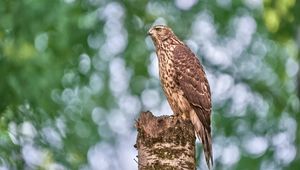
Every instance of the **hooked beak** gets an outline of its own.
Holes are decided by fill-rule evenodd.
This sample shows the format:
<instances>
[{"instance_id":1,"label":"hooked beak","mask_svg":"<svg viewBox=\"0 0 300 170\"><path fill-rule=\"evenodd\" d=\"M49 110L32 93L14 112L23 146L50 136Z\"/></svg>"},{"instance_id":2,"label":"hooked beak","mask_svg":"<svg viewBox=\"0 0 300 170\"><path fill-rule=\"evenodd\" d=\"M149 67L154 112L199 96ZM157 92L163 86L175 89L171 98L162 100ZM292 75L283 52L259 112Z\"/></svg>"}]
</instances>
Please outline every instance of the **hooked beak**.
<instances>
[{"instance_id":1,"label":"hooked beak","mask_svg":"<svg viewBox=\"0 0 300 170\"><path fill-rule=\"evenodd\" d=\"M153 36L153 29L152 28L146 33L151 36L152 34Z\"/></svg>"}]
</instances>

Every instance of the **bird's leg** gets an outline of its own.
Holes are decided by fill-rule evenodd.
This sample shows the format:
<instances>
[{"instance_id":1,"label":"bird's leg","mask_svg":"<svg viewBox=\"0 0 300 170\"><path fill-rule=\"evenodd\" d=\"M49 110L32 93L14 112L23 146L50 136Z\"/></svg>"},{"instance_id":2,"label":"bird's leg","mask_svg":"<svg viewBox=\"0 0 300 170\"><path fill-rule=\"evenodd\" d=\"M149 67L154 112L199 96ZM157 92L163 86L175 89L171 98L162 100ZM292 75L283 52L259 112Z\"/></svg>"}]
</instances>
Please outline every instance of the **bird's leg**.
<instances>
[{"instance_id":1,"label":"bird's leg","mask_svg":"<svg viewBox=\"0 0 300 170\"><path fill-rule=\"evenodd\" d=\"M184 120L188 120L190 118L189 114L185 112L186 113L180 114L180 119Z\"/></svg>"},{"instance_id":2,"label":"bird's leg","mask_svg":"<svg viewBox=\"0 0 300 170\"><path fill-rule=\"evenodd\" d=\"M179 118L180 116L179 117L180 114L175 112L170 116L172 119Z\"/></svg>"}]
</instances>

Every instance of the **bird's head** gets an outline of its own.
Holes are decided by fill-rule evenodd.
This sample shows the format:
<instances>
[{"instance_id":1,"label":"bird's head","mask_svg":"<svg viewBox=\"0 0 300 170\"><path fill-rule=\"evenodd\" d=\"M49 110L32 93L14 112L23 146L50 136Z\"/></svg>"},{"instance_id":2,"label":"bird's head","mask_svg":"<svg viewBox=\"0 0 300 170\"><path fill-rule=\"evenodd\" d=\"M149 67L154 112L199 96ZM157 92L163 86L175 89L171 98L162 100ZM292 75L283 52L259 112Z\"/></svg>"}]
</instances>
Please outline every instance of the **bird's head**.
<instances>
[{"instance_id":1,"label":"bird's head","mask_svg":"<svg viewBox=\"0 0 300 170\"><path fill-rule=\"evenodd\" d=\"M155 25L157 26L153 26L148 32L148 35L150 35L156 46L160 43L166 40L171 36L173 35L173 31L169 27L162 25Z\"/></svg>"}]
</instances>

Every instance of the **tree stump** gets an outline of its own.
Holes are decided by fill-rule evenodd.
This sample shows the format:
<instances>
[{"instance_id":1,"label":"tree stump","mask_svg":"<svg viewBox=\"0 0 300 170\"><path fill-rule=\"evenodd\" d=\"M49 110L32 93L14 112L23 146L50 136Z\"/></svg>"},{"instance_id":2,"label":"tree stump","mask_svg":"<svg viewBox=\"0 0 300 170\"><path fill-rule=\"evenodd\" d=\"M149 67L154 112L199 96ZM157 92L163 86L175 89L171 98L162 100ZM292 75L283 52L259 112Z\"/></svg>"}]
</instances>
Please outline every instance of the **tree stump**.
<instances>
[{"instance_id":1,"label":"tree stump","mask_svg":"<svg viewBox=\"0 0 300 170\"><path fill-rule=\"evenodd\" d=\"M195 170L195 133L192 125L190 121L185 120L181 120L180 118L172 116L164 116L156 117L150 112L142 112L136 124L136 127L138 131L137 140L135 147L137 148L138 152L138 170L157 170L161 169L168 170L180 169L185 170Z\"/></svg>"}]
</instances>

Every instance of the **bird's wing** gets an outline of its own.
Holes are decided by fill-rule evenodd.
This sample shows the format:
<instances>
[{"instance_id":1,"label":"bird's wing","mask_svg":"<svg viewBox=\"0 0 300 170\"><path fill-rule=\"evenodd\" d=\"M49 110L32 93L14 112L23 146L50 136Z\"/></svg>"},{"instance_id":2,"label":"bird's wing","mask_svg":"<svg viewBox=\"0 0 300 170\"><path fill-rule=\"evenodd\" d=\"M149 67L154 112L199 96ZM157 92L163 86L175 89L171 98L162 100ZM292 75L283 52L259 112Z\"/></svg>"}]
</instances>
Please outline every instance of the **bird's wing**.
<instances>
[{"instance_id":1,"label":"bird's wing","mask_svg":"<svg viewBox=\"0 0 300 170\"><path fill-rule=\"evenodd\" d=\"M194 125L195 130L197 135L201 140L203 144L203 148L205 156L206 162L209 168L213 163L212 145L211 136L210 118L211 110L211 95L210 88L203 69L199 61L190 49L186 46L182 45L178 45L174 50L174 61L176 73L176 80L180 87L183 92L184 97L185 97L193 108L198 117L199 121L194 119L193 115L189 115L191 116L191 120Z\"/></svg>"},{"instance_id":2,"label":"bird's wing","mask_svg":"<svg viewBox=\"0 0 300 170\"><path fill-rule=\"evenodd\" d=\"M198 59L188 47L183 45L178 45L174 50L174 61L177 77L177 81L186 98L195 110L198 117L208 131L210 132L210 124L211 102L211 94L209 85L207 80L205 76L205 73Z\"/></svg>"}]
</instances>

